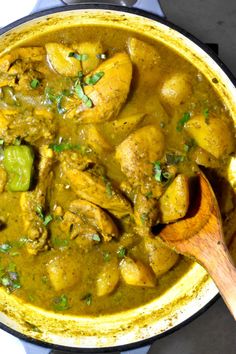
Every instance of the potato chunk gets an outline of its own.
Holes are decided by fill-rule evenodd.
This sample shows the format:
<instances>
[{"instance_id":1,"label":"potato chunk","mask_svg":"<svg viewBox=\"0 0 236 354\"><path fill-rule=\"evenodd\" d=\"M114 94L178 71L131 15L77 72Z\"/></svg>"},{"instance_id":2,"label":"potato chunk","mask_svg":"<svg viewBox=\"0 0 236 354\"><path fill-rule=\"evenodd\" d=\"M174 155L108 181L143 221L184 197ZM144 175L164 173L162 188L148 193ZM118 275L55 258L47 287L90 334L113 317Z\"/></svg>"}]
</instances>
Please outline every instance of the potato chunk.
<instances>
[{"instance_id":1,"label":"potato chunk","mask_svg":"<svg viewBox=\"0 0 236 354\"><path fill-rule=\"evenodd\" d=\"M160 56L156 48L153 46L135 38L130 38L128 41L128 48L132 63L135 64L135 73L137 77L137 84L140 88L145 86L148 87L156 85L159 79L160 69Z\"/></svg>"},{"instance_id":2,"label":"potato chunk","mask_svg":"<svg viewBox=\"0 0 236 354\"><path fill-rule=\"evenodd\" d=\"M135 114L130 115L114 120L115 121L105 123L103 129L106 135L111 141L115 141L116 144L120 142L126 138L143 120L145 116L145 113L137 113Z\"/></svg>"},{"instance_id":3,"label":"potato chunk","mask_svg":"<svg viewBox=\"0 0 236 354\"><path fill-rule=\"evenodd\" d=\"M186 74L182 73L175 73L164 82L161 89L161 98L163 102L175 107L178 106L186 101L186 100L190 95L192 91L192 90L189 78Z\"/></svg>"},{"instance_id":4,"label":"potato chunk","mask_svg":"<svg viewBox=\"0 0 236 354\"><path fill-rule=\"evenodd\" d=\"M47 271L49 275L50 280L55 290L58 291L68 288L72 287L74 285L79 281L80 277L80 273L78 267L78 265L73 257L69 257L68 255L62 255L64 254L61 255L56 257L50 260L48 264L46 265Z\"/></svg>"},{"instance_id":5,"label":"potato chunk","mask_svg":"<svg viewBox=\"0 0 236 354\"><path fill-rule=\"evenodd\" d=\"M100 41L96 42L83 42L76 44L73 45L73 49L80 54L85 54L89 57L87 59L81 62L83 73L86 74L90 72L95 69L99 64L101 60L99 59L98 55L103 53L103 47Z\"/></svg>"},{"instance_id":6,"label":"potato chunk","mask_svg":"<svg viewBox=\"0 0 236 354\"><path fill-rule=\"evenodd\" d=\"M79 71L83 70L82 69L81 65L81 61L73 57L70 57L69 54L74 51L71 48L59 43L48 43L44 46L46 47L47 55L49 61L55 71L62 75L67 76L77 76Z\"/></svg>"},{"instance_id":7,"label":"potato chunk","mask_svg":"<svg viewBox=\"0 0 236 354\"><path fill-rule=\"evenodd\" d=\"M95 71L90 74L91 76L97 72L103 72L104 74L102 78L94 85L89 85L84 88L85 94L90 98L93 103L93 107L89 108L83 103L79 104L77 103L78 106L72 114L78 116L78 120L83 123L96 123L110 120L116 117L125 102L129 92L132 75L132 65L128 55L124 52L115 54L112 58L110 58L104 61Z\"/></svg>"},{"instance_id":8,"label":"potato chunk","mask_svg":"<svg viewBox=\"0 0 236 354\"><path fill-rule=\"evenodd\" d=\"M235 143L234 138L233 131L224 117L219 118L217 117L210 117L208 123L203 115L197 115L193 117L186 123L185 128L187 132L196 142L199 146L207 151L215 157L219 158L225 155L233 152L235 148Z\"/></svg>"},{"instance_id":9,"label":"potato chunk","mask_svg":"<svg viewBox=\"0 0 236 354\"><path fill-rule=\"evenodd\" d=\"M179 257L178 254L173 251L163 243L160 239L156 237L154 240L154 238L146 237L145 242L145 248L147 252L149 260L150 265L152 268L156 276L159 277L165 273L173 267L176 263Z\"/></svg>"},{"instance_id":10,"label":"potato chunk","mask_svg":"<svg viewBox=\"0 0 236 354\"><path fill-rule=\"evenodd\" d=\"M119 281L120 274L117 260L113 260L108 263L105 263L102 268L102 269L98 275L96 283L97 295L98 296L102 296L110 294L115 288L117 285Z\"/></svg>"},{"instance_id":11,"label":"potato chunk","mask_svg":"<svg viewBox=\"0 0 236 354\"><path fill-rule=\"evenodd\" d=\"M101 133L96 126L91 124L92 125L86 125L84 129L82 130L82 134L85 141L93 150L99 154L105 153L110 151L112 150L112 146L107 142L105 138Z\"/></svg>"},{"instance_id":12,"label":"potato chunk","mask_svg":"<svg viewBox=\"0 0 236 354\"><path fill-rule=\"evenodd\" d=\"M160 218L161 223L169 223L184 217L187 212L189 205L189 192L188 179L184 174L179 174L170 185L162 196L159 200L159 205L161 213Z\"/></svg>"},{"instance_id":13,"label":"potato chunk","mask_svg":"<svg viewBox=\"0 0 236 354\"><path fill-rule=\"evenodd\" d=\"M197 147L193 149L192 148L189 154L190 158L198 164L198 165L212 168L216 168L220 167L220 161L216 159L213 155L208 152L200 147Z\"/></svg>"},{"instance_id":14,"label":"potato chunk","mask_svg":"<svg viewBox=\"0 0 236 354\"><path fill-rule=\"evenodd\" d=\"M145 176L151 176L153 172L153 163L157 160L161 159L164 153L165 144L164 143L164 136L162 132L156 126L152 125L148 125L137 130L133 133L128 136L117 148L116 153L116 158L120 163L122 172L126 174L126 176L134 180L139 180Z\"/></svg>"},{"instance_id":15,"label":"potato chunk","mask_svg":"<svg viewBox=\"0 0 236 354\"><path fill-rule=\"evenodd\" d=\"M130 285L146 287L154 287L156 283L155 277L152 271L149 267L138 260L133 260L133 259L129 257L125 257L120 263L121 276L125 282L126 283Z\"/></svg>"}]
</instances>

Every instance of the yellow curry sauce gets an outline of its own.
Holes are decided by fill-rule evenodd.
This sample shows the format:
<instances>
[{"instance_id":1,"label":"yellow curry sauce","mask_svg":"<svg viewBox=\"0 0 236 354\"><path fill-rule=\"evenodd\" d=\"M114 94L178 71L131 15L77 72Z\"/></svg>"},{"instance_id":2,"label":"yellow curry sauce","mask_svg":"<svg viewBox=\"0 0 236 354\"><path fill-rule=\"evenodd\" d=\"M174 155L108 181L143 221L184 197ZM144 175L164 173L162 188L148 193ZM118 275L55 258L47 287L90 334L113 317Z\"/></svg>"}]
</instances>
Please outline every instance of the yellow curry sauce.
<instances>
[{"instance_id":1,"label":"yellow curry sauce","mask_svg":"<svg viewBox=\"0 0 236 354\"><path fill-rule=\"evenodd\" d=\"M228 240L235 231L235 195L224 179L231 156L235 153L235 136L233 122L214 90L214 81L210 84L198 70L174 52L157 42L153 43L130 32L102 27L76 27L35 38L23 48L17 48L0 59L0 131L1 155L0 178L1 221L0 242L0 283L9 293L44 309L80 315L93 315L117 312L139 306L157 297L176 282L187 270L191 261L177 255L152 234L152 226L173 222L185 216L189 207L191 181L200 166L212 183L218 197Z\"/></svg>"}]
</instances>

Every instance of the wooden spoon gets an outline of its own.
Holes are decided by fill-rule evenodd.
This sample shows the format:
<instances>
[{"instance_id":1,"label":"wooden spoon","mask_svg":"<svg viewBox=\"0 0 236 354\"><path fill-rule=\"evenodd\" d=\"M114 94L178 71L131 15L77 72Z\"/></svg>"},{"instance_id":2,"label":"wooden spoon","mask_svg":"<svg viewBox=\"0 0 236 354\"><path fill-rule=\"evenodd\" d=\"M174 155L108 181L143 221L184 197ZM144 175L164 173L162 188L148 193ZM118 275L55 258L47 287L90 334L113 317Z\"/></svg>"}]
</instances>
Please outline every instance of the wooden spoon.
<instances>
[{"instance_id":1,"label":"wooden spoon","mask_svg":"<svg viewBox=\"0 0 236 354\"><path fill-rule=\"evenodd\" d=\"M174 249L181 254L192 257L206 269L216 284L227 306L236 320L236 268L225 244L223 235L221 217L217 201L209 182L204 175L200 171L199 176L200 191L199 192L199 204L196 212L177 222L168 225L163 228L159 235L166 243L170 247Z\"/></svg>"}]
</instances>

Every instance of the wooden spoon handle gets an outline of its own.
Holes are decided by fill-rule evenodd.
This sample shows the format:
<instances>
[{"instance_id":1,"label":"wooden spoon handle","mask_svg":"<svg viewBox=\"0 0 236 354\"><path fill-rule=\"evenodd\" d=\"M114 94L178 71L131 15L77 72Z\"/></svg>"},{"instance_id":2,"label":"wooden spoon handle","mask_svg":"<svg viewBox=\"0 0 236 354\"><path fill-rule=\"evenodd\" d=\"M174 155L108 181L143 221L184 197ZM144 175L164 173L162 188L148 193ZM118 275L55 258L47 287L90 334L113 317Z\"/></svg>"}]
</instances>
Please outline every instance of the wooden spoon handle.
<instances>
[{"instance_id":1,"label":"wooden spoon handle","mask_svg":"<svg viewBox=\"0 0 236 354\"><path fill-rule=\"evenodd\" d=\"M233 261L224 242L222 242L216 246L215 250L208 255L204 260L202 258L200 261L207 270L214 281L228 308L236 321L236 269L233 263Z\"/></svg>"}]
</instances>

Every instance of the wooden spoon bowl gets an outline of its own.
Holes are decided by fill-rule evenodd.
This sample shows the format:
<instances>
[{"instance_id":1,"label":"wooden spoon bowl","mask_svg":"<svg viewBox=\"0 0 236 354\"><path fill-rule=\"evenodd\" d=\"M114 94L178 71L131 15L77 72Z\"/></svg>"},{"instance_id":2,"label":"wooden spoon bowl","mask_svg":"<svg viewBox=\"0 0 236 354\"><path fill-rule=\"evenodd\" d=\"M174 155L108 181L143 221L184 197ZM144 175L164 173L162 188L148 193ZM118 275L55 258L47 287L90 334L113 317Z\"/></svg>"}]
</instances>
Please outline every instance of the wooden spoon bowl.
<instances>
[{"instance_id":1,"label":"wooden spoon bowl","mask_svg":"<svg viewBox=\"0 0 236 354\"><path fill-rule=\"evenodd\" d=\"M162 229L159 235L167 245L181 254L192 257L206 269L216 284L227 306L236 320L236 269L226 246L223 235L221 216L216 198L210 184L202 172L199 172L199 179L200 189L197 196L199 198L197 210L179 221L168 225Z\"/></svg>"}]
</instances>

